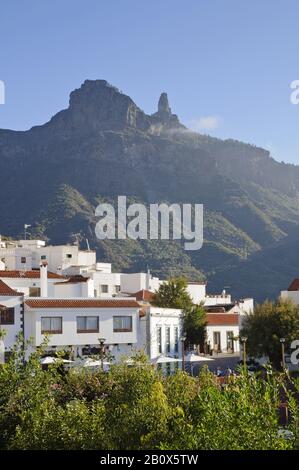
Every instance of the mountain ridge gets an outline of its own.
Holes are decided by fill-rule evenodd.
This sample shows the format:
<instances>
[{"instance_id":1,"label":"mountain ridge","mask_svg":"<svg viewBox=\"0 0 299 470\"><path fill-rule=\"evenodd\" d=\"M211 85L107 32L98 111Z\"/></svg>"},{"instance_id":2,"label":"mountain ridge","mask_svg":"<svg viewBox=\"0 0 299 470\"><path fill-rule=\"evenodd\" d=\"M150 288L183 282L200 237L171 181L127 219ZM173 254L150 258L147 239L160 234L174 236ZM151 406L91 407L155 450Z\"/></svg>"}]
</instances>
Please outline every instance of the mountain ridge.
<instances>
[{"instance_id":1,"label":"mountain ridge","mask_svg":"<svg viewBox=\"0 0 299 470\"><path fill-rule=\"evenodd\" d=\"M298 195L299 185L299 167L276 162L266 150L229 139L225 141L195 133L186 128L172 112L165 91L161 95L156 113L148 115L137 106L132 99L104 80L88 80L70 94L69 107L57 113L46 123L26 131L0 130L0 173L2 177L0 196L5 203L0 210L0 232L13 237L21 234L24 222L33 224L32 235L48 238L52 243L73 240L75 235L82 242L88 237L102 259L112 261L118 269L143 270L149 265L154 273L165 276L181 271L193 279L208 276L214 289L222 288L223 276L241 262L243 266L256 253L297 234L299 221ZM205 207L205 245L199 252L185 253L180 243L170 242L160 246L156 243L98 241L94 234L94 210L99 200L108 199L113 201L119 195L126 195L133 200L147 204L152 202L203 203ZM245 286L235 289L239 296L246 295ZM260 284L257 279L256 292L260 292ZM267 287L263 281L266 296Z\"/></svg>"}]
</instances>

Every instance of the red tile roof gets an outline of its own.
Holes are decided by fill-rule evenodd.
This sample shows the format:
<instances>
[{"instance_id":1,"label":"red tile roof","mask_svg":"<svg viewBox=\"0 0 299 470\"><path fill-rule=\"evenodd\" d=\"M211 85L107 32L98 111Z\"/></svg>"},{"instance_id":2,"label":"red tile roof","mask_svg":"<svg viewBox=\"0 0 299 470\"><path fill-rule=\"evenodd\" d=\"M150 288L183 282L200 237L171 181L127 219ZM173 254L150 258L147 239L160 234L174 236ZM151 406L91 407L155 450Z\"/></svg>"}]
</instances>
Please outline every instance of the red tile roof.
<instances>
[{"instance_id":1,"label":"red tile roof","mask_svg":"<svg viewBox=\"0 0 299 470\"><path fill-rule=\"evenodd\" d=\"M297 278L295 279L294 279L288 288L288 291L298 291L299 289L299 279Z\"/></svg>"},{"instance_id":2,"label":"red tile roof","mask_svg":"<svg viewBox=\"0 0 299 470\"><path fill-rule=\"evenodd\" d=\"M18 292L14 290L6 284L0 279L0 295L3 296L22 296L23 294Z\"/></svg>"},{"instance_id":3,"label":"red tile roof","mask_svg":"<svg viewBox=\"0 0 299 470\"><path fill-rule=\"evenodd\" d=\"M25 301L26 305L31 308L140 308L139 304L135 300L117 299L56 299L51 299L49 298L45 299L37 298L35 299L29 299Z\"/></svg>"},{"instance_id":4,"label":"red tile roof","mask_svg":"<svg viewBox=\"0 0 299 470\"><path fill-rule=\"evenodd\" d=\"M142 289L134 294L131 295L136 298L137 301L150 302L154 299L153 298L154 294L151 292L147 290Z\"/></svg>"},{"instance_id":5,"label":"red tile roof","mask_svg":"<svg viewBox=\"0 0 299 470\"><path fill-rule=\"evenodd\" d=\"M35 279L39 279L40 277L40 271L38 270L26 271L21 271L13 270L15 271L4 270L0 270L0 279L3 278L20 278ZM51 279L65 279L65 277L58 274L54 273L48 271L48 278Z\"/></svg>"},{"instance_id":6,"label":"red tile roof","mask_svg":"<svg viewBox=\"0 0 299 470\"><path fill-rule=\"evenodd\" d=\"M55 283L55 285L73 284L84 283L85 283L90 279L89 277L85 277L81 275L73 275L75 276L71 276L69 279L59 282Z\"/></svg>"},{"instance_id":7,"label":"red tile roof","mask_svg":"<svg viewBox=\"0 0 299 470\"><path fill-rule=\"evenodd\" d=\"M207 316L207 322L208 326L225 325L231 326L236 325L236 327L239 323L239 315L237 314L229 314L221 313L223 314L212 313L208 313Z\"/></svg>"}]
</instances>

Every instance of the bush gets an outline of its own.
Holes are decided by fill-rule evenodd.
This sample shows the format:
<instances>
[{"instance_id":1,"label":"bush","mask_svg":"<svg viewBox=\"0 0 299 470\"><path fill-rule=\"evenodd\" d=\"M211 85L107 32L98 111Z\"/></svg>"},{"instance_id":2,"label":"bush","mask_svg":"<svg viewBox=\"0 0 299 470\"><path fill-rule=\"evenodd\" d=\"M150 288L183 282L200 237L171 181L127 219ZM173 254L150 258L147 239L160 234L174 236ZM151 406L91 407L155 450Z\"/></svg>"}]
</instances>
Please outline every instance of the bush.
<instances>
[{"instance_id":1,"label":"bush","mask_svg":"<svg viewBox=\"0 0 299 470\"><path fill-rule=\"evenodd\" d=\"M227 385L221 387L214 375L207 370L202 370L199 377L194 378L181 371L170 377L164 377L150 365L142 355L136 355L134 365L129 367L124 363L113 366L109 372L90 372L83 369L73 369L61 375L61 365L55 364L46 371L41 370L38 354L32 356L24 366L17 352L11 360L0 368L0 449L89 449L110 450L153 449L287 449L295 447L297 436L298 408L295 398L296 382L292 383L292 393L286 375L270 375L265 379L250 376L245 373L231 380ZM289 400L292 419L289 428L294 434L294 440L286 440L278 435L279 427L278 409L282 394Z\"/></svg>"}]
</instances>

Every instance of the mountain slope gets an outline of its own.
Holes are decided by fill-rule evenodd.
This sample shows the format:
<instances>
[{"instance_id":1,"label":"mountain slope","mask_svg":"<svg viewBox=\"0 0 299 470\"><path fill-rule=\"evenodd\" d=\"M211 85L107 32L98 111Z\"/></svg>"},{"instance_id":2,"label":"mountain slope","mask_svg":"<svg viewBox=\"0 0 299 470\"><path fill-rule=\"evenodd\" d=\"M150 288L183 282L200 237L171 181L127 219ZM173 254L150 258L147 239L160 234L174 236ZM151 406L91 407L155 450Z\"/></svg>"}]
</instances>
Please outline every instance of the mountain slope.
<instances>
[{"instance_id":1,"label":"mountain slope","mask_svg":"<svg viewBox=\"0 0 299 470\"><path fill-rule=\"evenodd\" d=\"M297 233L299 220L298 194L299 184L299 167L277 163L265 150L235 141L223 141L189 131L171 111L166 94L162 93L156 114L147 115L129 98L103 80L87 81L80 88L71 93L69 108L58 113L47 123L24 132L0 130L0 197L2 202L0 212L0 232L10 236L21 235L24 222L32 224L32 235L47 238L53 243L78 242L84 244L87 237L102 260L112 261L116 268L130 271L145 270L148 266L156 275L165 276L182 273L194 280L206 276L213 279L212 284L218 288L223 280L219 273L231 270L232 276L238 278L238 264L248 258L254 264L262 251ZM147 204L154 202L204 203L204 246L199 252L186 252L181 242L133 241L100 241L96 239L94 230L96 222L94 211L100 200L115 201L118 195L126 195L130 200ZM239 295L247 295L244 285L236 290ZM253 283L252 292L259 292L261 285Z\"/></svg>"}]
</instances>

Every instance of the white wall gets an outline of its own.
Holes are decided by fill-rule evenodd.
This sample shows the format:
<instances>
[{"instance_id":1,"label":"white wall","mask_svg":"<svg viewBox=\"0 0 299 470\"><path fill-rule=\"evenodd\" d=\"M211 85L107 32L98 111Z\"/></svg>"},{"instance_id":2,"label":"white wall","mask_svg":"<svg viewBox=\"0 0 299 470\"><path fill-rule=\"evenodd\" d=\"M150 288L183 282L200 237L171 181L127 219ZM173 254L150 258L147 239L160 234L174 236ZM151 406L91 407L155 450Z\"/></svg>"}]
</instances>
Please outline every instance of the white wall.
<instances>
[{"instance_id":1,"label":"white wall","mask_svg":"<svg viewBox=\"0 0 299 470\"><path fill-rule=\"evenodd\" d=\"M80 250L78 251L78 255L77 264L80 266L95 266L96 264L96 253L93 251L86 251Z\"/></svg>"},{"instance_id":2,"label":"white wall","mask_svg":"<svg viewBox=\"0 0 299 470\"><path fill-rule=\"evenodd\" d=\"M159 289L160 285L165 282L156 277L152 277L150 273L121 273L121 291L124 293L135 293L141 290L149 290L153 292Z\"/></svg>"},{"instance_id":3,"label":"white wall","mask_svg":"<svg viewBox=\"0 0 299 470\"><path fill-rule=\"evenodd\" d=\"M238 301L238 305L239 313L242 315L244 315L252 313L254 309L254 299L252 298L247 298Z\"/></svg>"},{"instance_id":4,"label":"white wall","mask_svg":"<svg viewBox=\"0 0 299 470\"><path fill-rule=\"evenodd\" d=\"M230 294L222 293L223 294L215 295L207 295L205 299L204 305L206 306L219 305L228 304L232 303L231 295Z\"/></svg>"},{"instance_id":5,"label":"white wall","mask_svg":"<svg viewBox=\"0 0 299 470\"><path fill-rule=\"evenodd\" d=\"M5 284L6 284L13 289L19 292L24 294L25 296L29 296L29 288L31 287L35 287L40 288L40 278L33 279L25 278L9 278L5 277L1 278L1 276L0 275L0 279L2 279ZM54 285L60 279L49 279L48 277L48 296L53 298L54 294Z\"/></svg>"},{"instance_id":6,"label":"white wall","mask_svg":"<svg viewBox=\"0 0 299 470\"><path fill-rule=\"evenodd\" d=\"M96 292L96 297L100 297L104 298L106 297L110 297L118 293L117 286L121 286L121 273L108 273L96 271L92 271L85 275L89 276L93 279L94 285L94 289ZM108 293L102 292L102 286L108 286Z\"/></svg>"},{"instance_id":7,"label":"white wall","mask_svg":"<svg viewBox=\"0 0 299 470\"><path fill-rule=\"evenodd\" d=\"M160 356L182 357L182 349L180 339L183 327L183 316L180 309L171 309L155 307L148 307L146 310L146 316L140 319L140 335L138 344L140 349L144 349L151 360L156 359ZM166 352L166 328L170 326L170 352ZM157 335L158 327L161 327L162 339L162 353L159 352L158 347L158 337ZM178 327L179 336L178 353L175 352L175 327Z\"/></svg>"},{"instance_id":8,"label":"white wall","mask_svg":"<svg viewBox=\"0 0 299 470\"><path fill-rule=\"evenodd\" d=\"M74 245L61 245L57 246L49 246L39 249L35 252L41 261L41 257L46 257L45 259L48 263L48 267L50 271L62 273L66 270L72 266L82 266L82 265L91 267L95 266L96 260L96 253L92 251L83 251L79 250L78 246Z\"/></svg>"},{"instance_id":9,"label":"white wall","mask_svg":"<svg viewBox=\"0 0 299 470\"><path fill-rule=\"evenodd\" d=\"M107 273L111 273L112 271L112 267L111 263L96 262L96 271Z\"/></svg>"},{"instance_id":10,"label":"white wall","mask_svg":"<svg viewBox=\"0 0 299 470\"><path fill-rule=\"evenodd\" d=\"M39 346L42 342L45 336L41 334L41 317L63 317L63 327L62 334L54 334L50 337L49 346L83 346L90 345L99 346L99 338L105 338L105 344L109 345L113 345L117 344L124 345L132 344L137 346L137 325L139 310L138 308L79 308L57 309L50 308L42 309L25 307L25 338L28 339L32 336L35 346ZM99 316L99 333L77 333L77 325L76 320L77 316ZM128 316L132 316L132 332L113 332L113 316Z\"/></svg>"},{"instance_id":11,"label":"white wall","mask_svg":"<svg viewBox=\"0 0 299 470\"><path fill-rule=\"evenodd\" d=\"M193 303L198 304L205 301L206 293L206 284L200 283L189 283L187 287L187 291L191 297Z\"/></svg>"},{"instance_id":12,"label":"white wall","mask_svg":"<svg viewBox=\"0 0 299 470\"><path fill-rule=\"evenodd\" d=\"M6 297L0 296L0 304L8 308L14 308L15 312L14 313L14 325L0 325L1 328L6 331L6 335L3 340L4 342L5 350L11 349L14 345L16 341L16 336L20 333L21 329L21 319L22 297L12 297L10 296Z\"/></svg>"},{"instance_id":13,"label":"white wall","mask_svg":"<svg viewBox=\"0 0 299 470\"><path fill-rule=\"evenodd\" d=\"M94 297L94 281L91 279L89 279L85 282L76 282L72 283L64 282L58 282L53 285L53 297L58 298L76 298L74 297L81 298Z\"/></svg>"},{"instance_id":14,"label":"white wall","mask_svg":"<svg viewBox=\"0 0 299 470\"><path fill-rule=\"evenodd\" d=\"M299 303L299 291L281 291L281 298L285 300L290 300L294 302L297 306Z\"/></svg>"},{"instance_id":15,"label":"white wall","mask_svg":"<svg viewBox=\"0 0 299 470\"><path fill-rule=\"evenodd\" d=\"M0 258L4 263L5 267L2 269L13 270L32 270L32 254L30 250L22 248L14 247L9 248L0 248Z\"/></svg>"},{"instance_id":16,"label":"white wall","mask_svg":"<svg viewBox=\"0 0 299 470\"><path fill-rule=\"evenodd\" d=\"M239 326L237 325L232 325L234 326L228 325L222 325L220 326L214 325L212 326L207 326L207 335L206 340L208 344L209 342L212 349L213 349L215 345L214 342L213 333L216 332L220 332L221 350L221 352L226 353L227 351L227 332L233 332L234 336L237 337L239 336ZM239 340L235 341L234 342L234 352L238 353L240 350Z\"/></svg>"}]
</instances>

